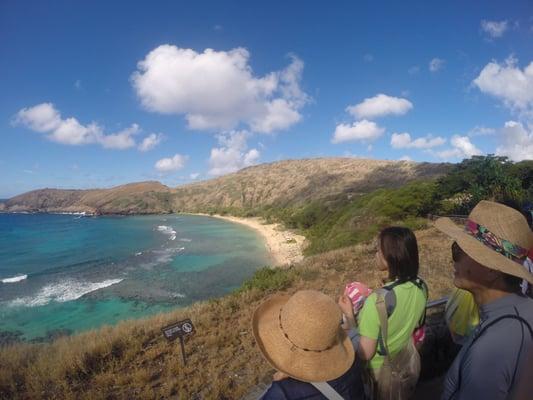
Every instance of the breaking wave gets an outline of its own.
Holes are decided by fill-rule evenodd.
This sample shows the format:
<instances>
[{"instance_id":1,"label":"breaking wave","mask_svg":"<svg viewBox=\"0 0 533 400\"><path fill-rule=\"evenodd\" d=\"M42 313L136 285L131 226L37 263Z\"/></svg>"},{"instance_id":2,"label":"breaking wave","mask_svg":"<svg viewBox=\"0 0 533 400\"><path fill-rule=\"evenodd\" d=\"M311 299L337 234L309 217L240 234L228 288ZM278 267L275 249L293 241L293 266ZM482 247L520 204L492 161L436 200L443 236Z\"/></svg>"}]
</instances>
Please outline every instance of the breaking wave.
<instances>
[{"instance_id":1,"label":"breaking wave","mask_svg":"<svg viewBox=\"0 0 533 400\"><path fill-rule=\"evenodd\" d=\"M9 305L14 306L24 306L28 307L43 306L53 301L60 302L66 302L75 300L91 292L102 289L121 282L124 279L111 279L100 282L83 282L69 279L55 284L50 284L45 286L41 289L33 296L17 298L9 302Z\"/></svg>"},{"instance_id":2,"label":"breaking wave","mask_svg":"<svg viewBox=\"0 0 533 400\"><path fill-rule=\"evenodd\" d=\"M23 274L25 275L20 275L8 278L5 278L0 281L3 283L14 283L22 281L26 279L27 279L27 275Z\"/></svg>"},{"instance_id":3,"label":"breaking wave","mask_svg":"<svg viewBox=\"0 0 533 400\"><path fill-rule=\"evenodd\" d=\"M170 236L170 240L175 240L176 238L176 231L171 227L163 225L159 225L157 228L157 230L161 232Z\"/></svg>"}]
</instances>

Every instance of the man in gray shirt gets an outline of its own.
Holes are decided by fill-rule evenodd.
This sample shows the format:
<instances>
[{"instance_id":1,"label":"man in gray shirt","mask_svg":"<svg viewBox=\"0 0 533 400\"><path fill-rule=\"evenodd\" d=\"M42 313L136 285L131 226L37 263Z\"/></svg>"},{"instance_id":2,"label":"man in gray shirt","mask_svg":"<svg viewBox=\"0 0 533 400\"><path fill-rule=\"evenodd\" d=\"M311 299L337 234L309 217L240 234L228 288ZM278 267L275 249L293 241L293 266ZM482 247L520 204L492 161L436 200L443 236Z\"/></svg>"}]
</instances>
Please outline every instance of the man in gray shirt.
<instances>
[{"instance_id":1,"label":"man in gray shirt","mask_svg":"<svg viewBox=\"0 0 533 400\"><path fill-rule=\"evenodd\" d=\"M521 316L533 327L533 300L524 296L516 294L510 294L480 307L481 323L470 337L461 350L446 376L443 399L506 399L521 377L517 375L522 370L527 354L527 350L532 347L533 340L526 324L520 320L503 316L512 315Z\"/></svg>"},{"instance_id":2,"label":"man in gray shirt","mask_svg":"<svg viewBox=\"0 0 533 400\"><path fill-rule=\"evenodd\" d=\"M528 351L533 347L533 300L520 294L520 285L522 278L533 284L533 276L521 266L529 250L533 245L533 236L524 217L515 210L497 203L482 201L471 212L464 228L460 228L447 218L442 218L436 221L436 227L456 240L452 246L452 256L455 270L454 285L471 292L480 311L480 324L467 340L448 372L444 385L443 400L474 399L506 399L512 394L521 379L528 379L525 375L525 363Z\"/></svg>"}]
</instances>

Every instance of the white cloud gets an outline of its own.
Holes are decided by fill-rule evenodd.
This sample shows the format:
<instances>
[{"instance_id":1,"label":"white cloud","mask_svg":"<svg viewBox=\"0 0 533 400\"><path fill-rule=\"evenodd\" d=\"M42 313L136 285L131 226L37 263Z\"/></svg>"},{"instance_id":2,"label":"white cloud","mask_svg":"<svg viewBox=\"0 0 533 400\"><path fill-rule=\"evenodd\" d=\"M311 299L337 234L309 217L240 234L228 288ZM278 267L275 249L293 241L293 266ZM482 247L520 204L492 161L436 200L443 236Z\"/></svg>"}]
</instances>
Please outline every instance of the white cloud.
<instances>
[{"instance_id":1,"label":"white cloud","mask_svg":"<svg viewBox=\"0 0 533 400\"><path fill-rule=\"evenodd\" d=\"M506 156L514 161L529 160L533 160L533 130L528 131L521 123L513 121L506 122L504 127L501 131L501 138L502 143L496 150L496 155Z\"/></svg>"},{"instance_id":2,"label":"white cloud","mask_svg":"<svg viewBox=\"0 0 533 400\"><path fill-rule=\"evenodd\" d=\"M468 136L464 136L454 135L450 141L453 147L453 148L436 153L438 157L443 159L462 158L470 158L475 155L481 155L482 153L474 144L470 142L470 138Z\"/></svg>"},{"instance_id":3,"label":"white cloud","mask_svg":"<svg viewBox=\"0 0 533 400\"><path fill-rule=\"evenodd\" d=\"M443 137L433 137L429 135L425 137L421 137L414 140L412 140L410 134L405 132L406 133L393 133L391 139L391 146L398 149L401 148L408 148L427 149L443 145L446 141Z\"/></svg>"},{"instance_id":4,"label":"white cloud","mask_svg":"<svg viewBox=\"0 0 533 400\"><path fill-rule=\"evenodd\" d=\"M509 109L522 113L533 114L533 60L522 71L517 65L517 60L511 56L506 59L505 63L500 64L495 61L488 63L473 82L481 91L500 99Z\"/></svg>"},{"instance_id":5,"label":"white cloud","mask_svg":"<svg viewBox=\"0 0 533 400\"><path fill-rule=\"evenodd\" d=\"M189 179L194 180L196 180L200 175L200 173L192 173L189 175Z\"/></svg>"},{"instance_id":6,"label":"white cloud","mask_svg":"<svg viewBox=\"0 0 533 400\"><path fill-rule=\"evenodd\" d=\"M371 98L367 98L362 102L353 106L348 106L345 110L357 118L373 118L388 115L403 115L413 108L412 103L406 99L390 96L383 94L379 94Z\"/></svg>"},{"instance_id":7,"label":"white cloud","mask_svg":"<svg viewBox=\"0 0 533 400\"><path fill-rule=\"evenodd\" d=\"M496 38L502 37L505 32L508 28L508 20L498 21L493 21L481 20L481 29L493 39Z\"/></svg>"},{"instance_id":8,"label":"white cloud","mask_svg":"<svg viewBox=\"0 0 533 400\"><path fill-rule=\"evenodd\" d=\"M413 161L412 158L406 155L402 156L400 159L399 157L399 161Z\"/></svg>"},{"instance_id":9,"label":"white cloud","mask_svg":"<svg viewBox=\"0 0 533 400\"><path fill-rule=\"evenodd\" d=\"M468 132L468 137L485 136L493 135L497 132L494 128L490 128L482 126L476 126Z\"/></svg>"},{"instance_id":10,"label":"white cloud","mask_svg":"<svg viewBox=\"0 0 533 400\"><path fill-rule=\"evenodd\" d=\"M45 133L47 139L61 144L72 145L99 144L108 149L125 149L135 146L135 140L131 137L140 131L138 124L133 124L128 128L116 133L105 135L102 128L94 122L87 125L80 124L76 118L72 118L63 119L52 103L42 103L33 107L21 109L14 118L13 123L23 125L34 131Z\"/></svg>"},{"instance_id":11,"label":"white cloud","mask_svg":"<svg viewBox=\"0 0 533 400\"><path fill-rule=\"evenodd\" d=\"M181 155L176 153L173 157L169 158L165 158L161 159L156 162L155 167L159 172L167 173L176 171L182 168L187 160L188 156Z\"/></svg>"},{"instance_id":12,"label":"white cloud","mask_svg":"<svg viewBox=\"0 0 533 400\"><path fill-rule=\"evenodd\" d=\"M282 130L296 123L301 119L301 115L294 109L291 106L285 99L276 99L266 104L266 113L259 118L254 118L249 124L253 131L267 133L279 130Z\"/></svg>"},{"instance_id":13,"label":"white cloud","mask_svg":"<svg viewBox=\"0 0 533 400\"><path fill-rule=\"evenodd\" d=\"M256 164L260 157L260 153L256 148L247 151L247 145L246 141L249 133L245 131L234 131L216 136L221 147L211 149L209 163L210 167L209 174L211 175L218 176L234 172L243 168Z\"/></svg>"},{"instance_id":14,"label":"white cloud","mask_svg":"<svg viewBox=\"0 0 533 400\"><path fill-rule=\"evenodd\" d=\"M54 107L52 103L43 103L33 107L21 109L17 114L14 122L22 124L35 131L44 133L55 130L61 125L62 121L59 112Z\"/></svg>"},{"instance_id":15,"label":"white cloud","mask_svg":"<svg viewBox=\"0 0 533 400\"><path fill-rule=\"evenodd\" d=\"M82 88L81 79L80 81L79 79L75 81L74 85L77 90L80 90Z\"/></svg>"},{"instance_id":16,"label":"white cloud","mask_svg":"<svg viewBox=\"0 0 533 400\"><path fill-rule=\"evenodd\" d=\"M379 126L374 122L363 119L363 120L354 122L353 124L339 124L336 128L332 139L332 143L339 143L347 141L372 141L380 137L384 133L385 129Z\"/></svg>"},{"instance_id":17,"label":"white cloud","mask_svg":"<svg viewBox=\"0 0 533 400\"><path fill-rule=\"evenodd\" d=\"M141 143L139 144L138 149L143 152L149 151L150 150L156 147L162 140L164 136L162 133L151 133L149 136L145 137Z\"/></svg>"},{"instance_id":18,"label":"white cloud","mask_svg":"<svg viewBox=\"0 0 533 400\"><path fill-rule=\"evenodd\" d=\"M98 138L98 142L105 148L110 149L125 149L130 148L135 146L135 141L132 136L136 134L140 131L138 124L133 124L132 126L121 131L115 134L103 135Z\"/></svg>"},{"instance_id":19,"label":"white cloud","mask_svg":"<svg viewBox=\"0 0 533 400\"><path fill-rule=\"evenodd\" d=\"M372 54L368 53L364 55L363 58L365 62L370 62L374 61L374 56Z\"/></svg>"},{"instance_id":20,"label":"white cloud","mask_svg":"<svg viewBox=\"0 0 533 400\"><path fill-rule=\"evenodd\" d=\"M161 45L150 52L138 65L138 70L133 73L131 78L132 84L144 107L151 111L162 113L184 115L191 129L206 130L215 129L224 130L231 129L243 124L258 132L267 133L287 129L302 118L299 110L311 99L300 89L300 84L304 63L295 56L290 56L292 62L284 70L269 73L262 77L255 77L249 63L250 54L245 48L237 48L226 52L207 49L202 53L169 45Z\"/></svg>"},{"instance_id":21,"label":"white cloud","mask_svg":"<svg viewBox=\"0 0 533 400\"><path fill-rule=\"evenodd\" d=\"M433 58L429 63L429 70L432 72L436 72L443 68L444 66L445 60L438 58Z\"/></svg>"}]
</instances>

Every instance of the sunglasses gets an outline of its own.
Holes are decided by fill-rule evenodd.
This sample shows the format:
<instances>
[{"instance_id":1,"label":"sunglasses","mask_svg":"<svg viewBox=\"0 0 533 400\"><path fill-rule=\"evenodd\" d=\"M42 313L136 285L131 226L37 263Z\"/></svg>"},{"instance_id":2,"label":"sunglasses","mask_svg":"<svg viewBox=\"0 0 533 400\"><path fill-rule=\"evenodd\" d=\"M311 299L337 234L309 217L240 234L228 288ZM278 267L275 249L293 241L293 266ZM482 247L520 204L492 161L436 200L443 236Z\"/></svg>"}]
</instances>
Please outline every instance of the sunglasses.
<instances>
[{"instance_id":1,"label":"sunglasses","mask_svg":"<svg viewBox=\"0 0 533 400\"><path fill-rule=\"evenodd\" d=\"M461 248L457 243L458 242L453 242L452 246L451 247L452 255L452 259L454 262L458 262L463 254L464 254L464 252Z\"/></svg>"}]
</instances>

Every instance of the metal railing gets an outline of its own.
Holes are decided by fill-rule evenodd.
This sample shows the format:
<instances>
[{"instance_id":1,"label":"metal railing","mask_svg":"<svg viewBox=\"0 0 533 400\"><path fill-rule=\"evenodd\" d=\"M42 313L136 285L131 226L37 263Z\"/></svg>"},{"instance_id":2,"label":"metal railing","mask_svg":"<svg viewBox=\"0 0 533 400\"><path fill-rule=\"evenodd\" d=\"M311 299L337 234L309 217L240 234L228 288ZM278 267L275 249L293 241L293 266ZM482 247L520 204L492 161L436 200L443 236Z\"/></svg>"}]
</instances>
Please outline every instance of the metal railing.
<instances>
[{"instance_id":1,"label":"metal railing","mask_svg":"<svg viewBox=\"0 0 533 400\"><path fill-rule=\"evenodd\" d=\"M426 309L428 309L440 306L446 304L448 300L448 297L444 297L436 300L428 301L426 305Z\"/></svg>"}]
</instances>

